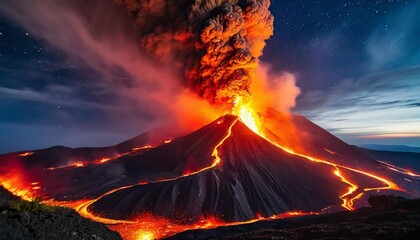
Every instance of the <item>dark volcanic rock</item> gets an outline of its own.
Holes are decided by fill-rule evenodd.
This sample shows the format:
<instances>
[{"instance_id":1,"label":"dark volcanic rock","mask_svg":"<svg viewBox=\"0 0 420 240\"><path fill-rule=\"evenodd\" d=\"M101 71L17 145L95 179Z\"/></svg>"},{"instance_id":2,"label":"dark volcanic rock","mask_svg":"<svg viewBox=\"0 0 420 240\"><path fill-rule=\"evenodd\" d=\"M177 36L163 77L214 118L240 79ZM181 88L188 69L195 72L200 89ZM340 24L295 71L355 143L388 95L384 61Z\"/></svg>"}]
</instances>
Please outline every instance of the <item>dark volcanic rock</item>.
<instances>
[{"instance_id":1,"label":"dark volcanic rock","mask_svg":"<svg viewBox=\"0 0 420 240\"><path fill-rule=\"evenodd\" d=\"M13 195L2 187L0 187L0 240L11 240L52 239L85 239L98 240L121 239L119 234L110 230L103 224L99 223L83 218L73 210L68 208L53 207L34 202L23 201Z\"/></svg>"},{"instance_id":2,"label":"dark volcanic rock","mask_svg":"<svg viewBox=\"0 0 420 240\"><path fill-rule=\"evenodd\" d=\"M349 212L342 212L330 214L298 217L286 219L267 221L263 221L251 224L205 230L197 230L187 231L168 238L166 239L277 239L417 239L420 235L420 199L410 200L390 195L388 196L378 196L370 197L369 201L375 207L369 208L364 208Z\"/></svg>"},{"instance_id":3,"label":"dark volcanic rock","mask_svg":"<svg viewBox=\"0 0 420 240\"><path fill-rule=\"evenodd\" d=\"M368 200L369 204L375 209L380 211L393 210L419 210L420 208L420 199L416 200L410 200L399 196L391 195L381 195L377 196L370 196Z\"/></svg>"}]
</instances>

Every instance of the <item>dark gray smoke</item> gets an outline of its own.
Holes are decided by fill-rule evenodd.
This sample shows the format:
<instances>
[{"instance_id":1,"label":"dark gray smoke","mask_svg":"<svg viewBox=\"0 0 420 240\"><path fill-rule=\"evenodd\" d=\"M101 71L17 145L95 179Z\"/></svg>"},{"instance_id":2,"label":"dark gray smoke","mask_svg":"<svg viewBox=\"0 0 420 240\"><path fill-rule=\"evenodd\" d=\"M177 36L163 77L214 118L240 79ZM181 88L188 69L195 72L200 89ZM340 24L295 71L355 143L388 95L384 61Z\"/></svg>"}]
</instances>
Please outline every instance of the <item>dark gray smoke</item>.
<instances>
[{"instance_id":1,"label":"dark gray smoke","mask_svg":"<svg viewBox=\"0 0 420 240\"><path fill-rule=\"evenodd\" d=\"M173 62L182 70L185 77L187 86L200 96L216 106L230 111L237 101L249 102L251 98L249 88L254 77L258 58L262 53L266 41L273 33L273 17L268 9L270 4L269 0L154 0L115 0L120 4L124 5L137 24L140 35L140 45L149 52L165 62Z\"/></svg>"}]
</instances>

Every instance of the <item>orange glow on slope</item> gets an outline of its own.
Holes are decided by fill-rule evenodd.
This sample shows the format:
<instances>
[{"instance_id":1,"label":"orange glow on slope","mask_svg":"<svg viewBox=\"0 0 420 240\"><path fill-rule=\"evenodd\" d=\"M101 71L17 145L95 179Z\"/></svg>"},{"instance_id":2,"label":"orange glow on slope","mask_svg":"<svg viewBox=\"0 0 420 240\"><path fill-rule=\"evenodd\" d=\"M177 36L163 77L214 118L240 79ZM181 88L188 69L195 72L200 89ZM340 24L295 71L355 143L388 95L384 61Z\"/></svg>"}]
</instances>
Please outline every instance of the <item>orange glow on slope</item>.
<instances>
[{"instance_id":1,"label":"orange glow on slope","mask_svg":"<svg viewBox=\"0 0 420 240\"><path fill-rule=\"evenodd\" d=\"M13 169L13 173L9 173L4 175L0 175L0 184L9 191L13 193L13 194L22 198L22 199L30 201L35 199L40 194L36 194L36 190L40 189L40 187L35 185L38 185L38 183L27 183L23 174L21 173L24 173L18 170L20 169Z\"/></svg>"},{"instance_id":2,"label":"orange glow on slope","mask_svg":"<svg viewBox=\"0 0 420 240\"><path fill-rule=\"evenodd\" d=\"M111 160L111 158L107 157L105 158L99 159L98 161L99 163L103 163L107 162Z\"/></svg>"}]
</instances>

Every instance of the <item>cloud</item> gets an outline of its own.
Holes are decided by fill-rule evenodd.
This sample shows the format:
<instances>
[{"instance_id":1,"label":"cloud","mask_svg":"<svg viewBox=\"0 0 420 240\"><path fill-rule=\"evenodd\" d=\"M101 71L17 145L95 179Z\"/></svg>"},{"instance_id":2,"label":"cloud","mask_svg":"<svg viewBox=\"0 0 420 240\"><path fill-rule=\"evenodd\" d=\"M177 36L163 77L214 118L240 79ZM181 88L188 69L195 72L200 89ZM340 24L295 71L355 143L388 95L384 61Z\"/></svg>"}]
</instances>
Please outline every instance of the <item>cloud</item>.
<instances>
[{"instance_id":1,"label":"cloud","mask_svg":"<svg viewBox=\"0 0 420 240\"><path fill-rule=\"evenodd\" d=\"M307 116L317 123L337 134L358 136L359 135L398 134L420 134L420 106L417 104L420 100L420 66L418 67L408 68L375 74L358 79L347 79L342 81L338 84L328 91L313 91L308 93L304 93L305 96L300 99L302 107L296 110Z\"/></svg>"},{"instance_id":2,"label":"cloud","mask_svg":"<svg viewBox=\"0 0 420 240\"><path fill-rule=\"evenodd\" d=\"M93 107L106 107L94 102L84 100L78 97L74 92L74 88L66 86L54 85L49 85L43 90L35 90L30 88L16 89L10 88L0 87L0 99L4 99L23 100L32 102L36 102L57 105L65 106L82 108Z\"/></svg>"},{"instance_id":3,"label":"cloud","mask_svg":"<svg viewBox=\"0 0 420 240\"><path fill-rule=\"evenodd\" d=\"M49 104L61 105L77 108L91 108L93 113L107 108L107 118L113 119L111 123L135 129L139 132L138 126L141 122L143 130L163 125L178 119L175 111L177 99L183 96L183 79L174 71L173 66L159 64L147 54L143 53L138 44L135 27L128 19L124 10L115 7L114 1L86 1L42 0L38 1L24 0L20 1L7 0L0 2L0 13L19 25L57 53L64 56L63 65L72 66L73 76L62 80L52 79L51 75L40 73L31 69L31 73L12 68L2 69L8 73L4 81L18 83L11 86L3 86L0 90L3 98L24 100ZM34 78L44 85L28 84L27 79ZM61 66L54 66L50 64L49 73L59 70ZM74 121L83 116L73 115Z\"/></svg>"},{"instance_id":4,"label":"cloud","mask_svg":"<svg viewBox=\"0 0 420 240\"><path fill-rule=\"evenodd\" d=\"M94 70L102 78L92 81L110 85L120 90L126 87L134 87L143 93L161 91L169 91L178 85L177 80L165 66L156 66L149 58L142 55L137 45L136 39L133 35L135 29L127 29L128 23L124 22L125 16L123 11L117 11L112 3L108 1L92 1L84 7L90 7L89 16L78 6L79 0L72 3L65 1L42 0L36 2L27 0L17 1L6 0L0 6L0 12L17 22L33 35L45 41L52 46L64 53L70 63L79 69L89 68ZM88 18L93 15L92 19Z\"/></svg>"}]
</instances>

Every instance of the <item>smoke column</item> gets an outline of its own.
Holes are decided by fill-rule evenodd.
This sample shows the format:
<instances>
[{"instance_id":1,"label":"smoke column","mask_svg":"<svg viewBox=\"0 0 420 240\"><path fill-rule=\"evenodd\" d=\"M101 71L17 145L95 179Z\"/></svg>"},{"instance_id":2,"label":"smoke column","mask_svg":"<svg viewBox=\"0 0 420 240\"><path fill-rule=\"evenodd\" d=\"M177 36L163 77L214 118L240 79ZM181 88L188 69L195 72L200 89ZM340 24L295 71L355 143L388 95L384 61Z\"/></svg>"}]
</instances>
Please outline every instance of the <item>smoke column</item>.
<instances>
[{"instance_id":1,"label":"smoke column","mask_svg":"<svg viewBox=\"0 0 420 240\"><path fill-rule=\"evenodd\" d=\"M125 6L130 16L134 18L137 24L140 37L140 45L148 52L165 62L173 62L183 72L187 87L218 108L231 111L238 102L247 103L251 100L250 88L257 66L257 60L261 55L266 41L273 33L273 17L268 9L270 4L270 0L197 0L193 1L183 0L116 0L116 2Z\"/></svg>"}]
</instances>

